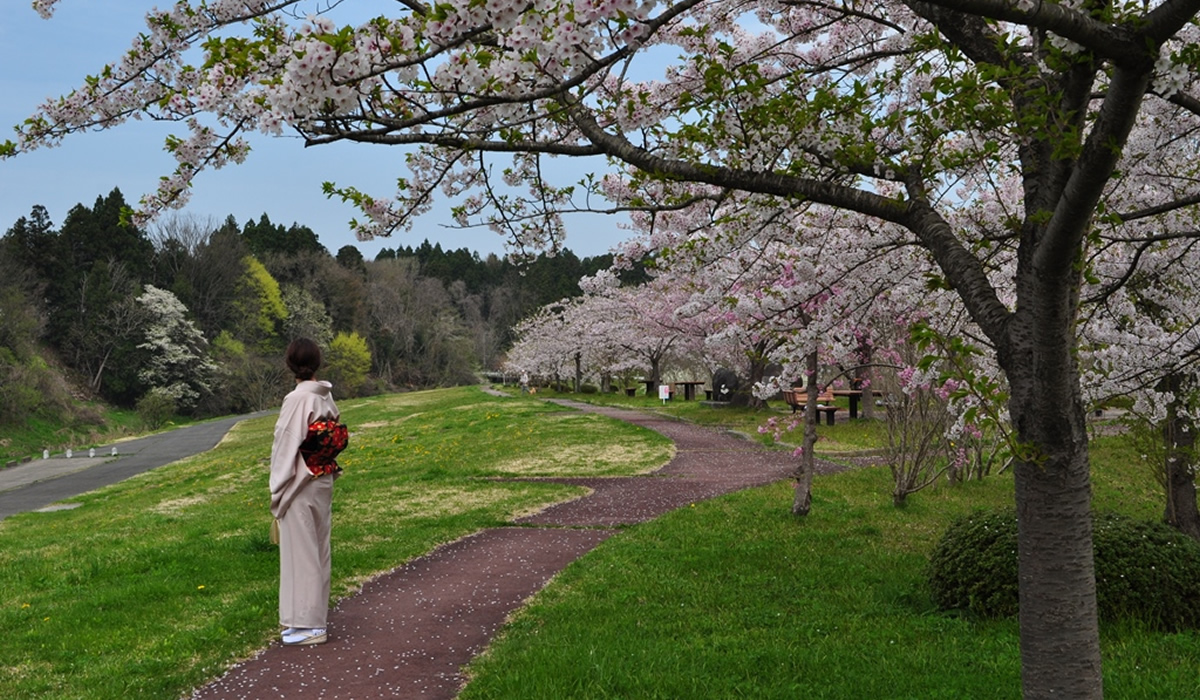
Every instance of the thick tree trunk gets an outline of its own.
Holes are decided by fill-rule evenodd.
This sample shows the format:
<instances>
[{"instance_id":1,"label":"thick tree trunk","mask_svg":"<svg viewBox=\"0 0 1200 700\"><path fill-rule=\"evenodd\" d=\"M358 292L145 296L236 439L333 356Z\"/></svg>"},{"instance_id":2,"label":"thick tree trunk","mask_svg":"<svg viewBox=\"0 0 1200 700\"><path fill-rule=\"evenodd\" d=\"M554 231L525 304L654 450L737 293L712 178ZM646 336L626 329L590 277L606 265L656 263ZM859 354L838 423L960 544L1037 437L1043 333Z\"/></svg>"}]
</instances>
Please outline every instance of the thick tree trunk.
<instances>
[{"instance_id":1,"label":"thick tree trunk","mask_svg":"<svg viewBox=\"0 0 1200 700\"><path fill-rule=\"evenodd\" d=\"M819 361L818 356L815 352L807 356L807 373L810 378L804 414L804 429L801 458L796 477L792 514L798 516L805 516L811 511L811 490L815 469L815 459L814 450L817 437L817 397L821 390L817 386L814 390Z\"/></svg>"},{"instance_id":2,"label":"thick tree trunk","mask_svg":"<svg viewBox=\"0 0 1200 700\"><path fill-rule=\"evenodd\" d=\"M1077 446L1045 459L1018 463L1016 468L1020 597L1020 630L1024 698L1102 698L1100 655L1095 590L1086 446Z\"/></svg>"},{"instance_id":3,"label":"thick tree trunk","mask_svg":"<svg viewBox=\"0 0 1200 700\"><path fill-rule=\"evenodd\" d=\"M1166 468L1166 504L1164 512L1165 521L1183 533L1194 539L1200 540L1200 512L1197 507L1197 492L1195 483L1192 447L1188 447L1186 453L1179 451L1168 457ZM1190 442L1194 443L1194 436L1189 432Z\"/></svg>"},{"instance_id":4,"label":"thick tree trunk","mask_svg":"<svg viewBox=\"0 0 1200 700\"><path fill-rule=\"evenodd\" d=\"M1194 539L1200 540L1200 512L1197 507L1197 497L1195 481L1195 460L1196 427L1177 401L1173 401L1168 407L1167 417L1162 428L1165 448L1164 481L1166 496L1164 519L1167 523ZM1177 373L1164 379L1168 390L1179 396L1184 388L1185 378Z\"/></svg>"},{"instance_id":5,"label":"thick tree trunk","mask_svg":"<svg viewBox=\"0 0 1200 700\"><path fill-rule=\"evenodd\" d=\"M574 392L578 393L582 391L582 374L581 353L576 352L574 356L575 373L574 382Z\"/></svg>"},{"instance_id":6,"label":"thick tree trunk","mask_svg":"<svg viewBox=\"0 0 1200 700\"><path fill-rule=\"evenodd\" d=\"M1018 535L1019 609L1023 692L1025 700L1045 698L1103 698L1093 558L1090 477L1085 413L1068 325L1054 323L1055 310L1042 308L1050 322L1043 318L1039 328L1027 326L1016 334L1017 352L1004 364L1013 391L1010 409L1022 453L1015 470Z\"/></svg>"}]
</instances>

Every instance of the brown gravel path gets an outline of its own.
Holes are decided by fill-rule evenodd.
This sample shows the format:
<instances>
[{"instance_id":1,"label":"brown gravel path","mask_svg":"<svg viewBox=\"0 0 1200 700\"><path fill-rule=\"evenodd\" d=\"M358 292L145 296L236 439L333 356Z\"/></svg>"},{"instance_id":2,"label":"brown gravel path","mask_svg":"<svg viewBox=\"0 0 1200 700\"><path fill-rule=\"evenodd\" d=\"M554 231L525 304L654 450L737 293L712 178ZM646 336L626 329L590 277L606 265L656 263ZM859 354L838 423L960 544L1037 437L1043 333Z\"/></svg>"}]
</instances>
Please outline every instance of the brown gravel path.
<instances>
[{"instance_id":1,"label":"brown gravel path","mask_svg":"<svg viewBox=\"0 0 1200 700\"><path fill-rule=\"evenodd\" d=\"M346 698L356 700L376 698L454 699L466 680L459 669L482 651L510 614L568 564L619 531L619 527L648 520L689 503L786 478L796 466L787 452L765 450L745 438L640 412L556 400L564 406L607 415L655 430L674 440L678 454L663 468L645 476L612 478L554 478L549 481L588 486L591 494L516 521L513 527L486 530L441 547L365 584L359 593L340 602L329 614L330 642L314 647L284 647L278 641L193 694L194 699L261 700L268 698ZM841 467L823 462L817 471L834 471Z\"/></svg>"}]
</instances>

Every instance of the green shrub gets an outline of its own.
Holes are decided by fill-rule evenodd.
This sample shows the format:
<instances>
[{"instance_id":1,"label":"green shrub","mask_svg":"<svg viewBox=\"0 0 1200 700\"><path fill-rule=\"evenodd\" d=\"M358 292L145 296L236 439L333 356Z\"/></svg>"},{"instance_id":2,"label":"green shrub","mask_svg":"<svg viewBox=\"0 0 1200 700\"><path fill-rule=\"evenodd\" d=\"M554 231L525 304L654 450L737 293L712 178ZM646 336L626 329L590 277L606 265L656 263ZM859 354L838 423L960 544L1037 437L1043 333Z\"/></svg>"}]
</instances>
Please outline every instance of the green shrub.
<instances>
[{"instance_id":1,"label":"green shrub","mask_svg":"<svg viewBox=\"0 0 1200 700\"><path fill-rule=\"evenodd\" d=\"M175 411L176 407L175 399L167 392L159 388L152 388L137 401L136 410L148 429L156 430L166 424Z\"/></svg>"},{"instance_id":2,"label":"green shrub","mask_svg":"<svg viewBox=\"0 0 1200 700\"><path fill-rule=\"evenodd\" d=\"M593 384L585 383L580 386L580 392L584 394L595 394L599 393L599 387Z\"/></svg>"},{"instance_id":3,"label":"green shrub","mask_svg":"<svg viewBox=\"0 0 1200 700\"><path fill-rule=\"evenodd\" d=\"M1096 558L1097 598L1102 619L1132 618L1142 620L1157 628L1171 631L1200 628L1200 544L1165 523L1135 519L1113 513L1095 515L1093 540Z\"/></svg>"},{"instance_id":4,"label":"green shrub","mask_svg":"<svg viewBox=\"0 0 1200 700\"><path fill-rule=\"evenodd\" d=\"M966 611L984 617L1005 617L1015 615L1018 609L1017 534L1015 508L997 511L977 512L951 523L931 554L927 576L934 601L941 609Z\"/></svg>"},{"instance_id":5,"label":"green shrub","mask_svg":"<svg viewBox=\"0 0 1200 700\"><path fill-rule=\"evenodd\" d=\"M1093 516L1097 603L1101 621L1136 620L1158 629L1170 631L1200 628L1200 544L1163 523L1134 519L1112 512ZM984 617L1005 617L1017 613L1017 534L1015 509L977 513L952 523L931 554L927 578L936 604L944 610L962 610Z\"/></svg>"}]
</instances>

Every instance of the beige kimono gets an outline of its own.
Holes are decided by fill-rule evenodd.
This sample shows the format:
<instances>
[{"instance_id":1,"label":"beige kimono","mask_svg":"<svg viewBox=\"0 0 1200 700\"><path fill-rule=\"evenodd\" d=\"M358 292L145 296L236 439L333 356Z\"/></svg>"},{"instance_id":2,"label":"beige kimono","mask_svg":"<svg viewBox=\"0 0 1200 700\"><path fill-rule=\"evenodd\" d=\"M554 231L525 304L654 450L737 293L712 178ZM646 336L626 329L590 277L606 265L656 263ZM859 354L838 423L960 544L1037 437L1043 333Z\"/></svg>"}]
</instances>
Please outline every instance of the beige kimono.
<instances>
[{"instance_id":1,"label":"beige kimono","mask_svg":"<svg viewBox=\"0 0 1200 700\"><path fill-rule=\"evenodd\" d=\"M270 464L271 513L280 521L280 624L286 628L326 628L331 574L331 505L334 476L313 478L298 451L312 422L323 419L337 419L339 413L331 394L331 384L321 381L301 381L285 398L276 424Z\"/></svg>"}]
</instances>

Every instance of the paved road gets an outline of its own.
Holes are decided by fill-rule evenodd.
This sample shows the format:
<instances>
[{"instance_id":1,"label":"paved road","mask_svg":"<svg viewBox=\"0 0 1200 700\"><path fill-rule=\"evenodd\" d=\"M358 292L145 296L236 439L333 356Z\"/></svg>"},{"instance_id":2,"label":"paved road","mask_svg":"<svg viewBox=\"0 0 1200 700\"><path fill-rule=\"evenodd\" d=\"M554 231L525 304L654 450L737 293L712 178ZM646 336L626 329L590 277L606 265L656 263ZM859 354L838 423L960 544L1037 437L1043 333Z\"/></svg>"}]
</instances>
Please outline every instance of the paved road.
<instances>
[{"instance_id":1,"label":"paved road","mask_svg":"<svg viewBox=\"0 0 1200 700\"><path fill-rule=\"evenodd\" d=\"M15 514L39 509L59 501L118 482L140 473L210 449L216 446L233 425L245 419L270 414L271 410L257 413L202 423L146 437L96 448L96 458L88 458L85 450L70 459L60 456L45 460L38 459L21 465L0 470L0 520ZM118 451L118 457L110 457L114 445Z\"/></svg>"}]
</instances>

